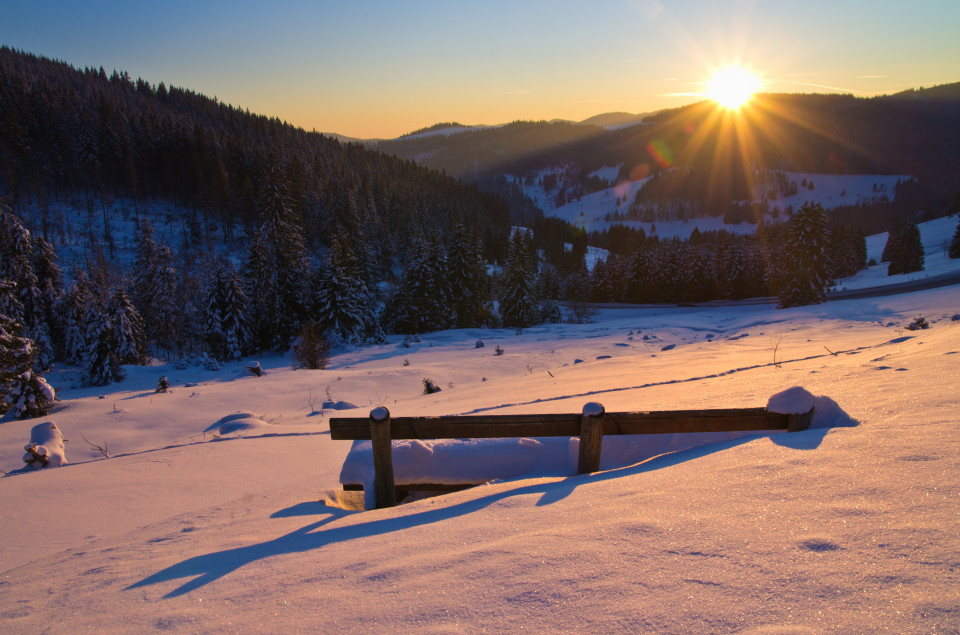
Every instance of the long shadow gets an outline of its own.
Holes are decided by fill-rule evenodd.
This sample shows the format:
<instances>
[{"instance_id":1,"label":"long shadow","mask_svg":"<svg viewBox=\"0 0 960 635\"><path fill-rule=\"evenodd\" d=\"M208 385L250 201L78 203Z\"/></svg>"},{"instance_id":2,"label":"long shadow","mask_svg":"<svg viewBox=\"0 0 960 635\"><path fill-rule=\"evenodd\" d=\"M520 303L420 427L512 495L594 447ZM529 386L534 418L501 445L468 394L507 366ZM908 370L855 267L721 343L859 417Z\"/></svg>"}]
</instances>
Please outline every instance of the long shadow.
<instances>
[{"instance_id":1,"label":"long shadow","mask_svg":"<svg viewBox=\"0 0 960 635\"><path fill-rule=\"evenodd\" d=\"M387 534L465 516L479 511L501 500L529 494L542 494L536 506L545 506L566 498L579 486L603 482L679 464L731 448L755 439L765 437L796 449L811 450L818 447L830 429L825 428L793 433L751 435L728 441L711 444L658 456L636 465L588 475L567 477L555 482L533 484L491 494L441 508L432 508L395 517L371 519L367 522L318 530L326 524L362 512L349 512L317 503L305 502L275 513L270 517L287 517L327 513L327 517L272 540L247 546L192 557L164 569L124 589L129 590L185 578L192 578L165 595L164 599L178 597L204 586L248 564L270 557L311 551L353 540ZM783 443L781 437L793 437L789 443Z\"/></svg>"}]
</instances>

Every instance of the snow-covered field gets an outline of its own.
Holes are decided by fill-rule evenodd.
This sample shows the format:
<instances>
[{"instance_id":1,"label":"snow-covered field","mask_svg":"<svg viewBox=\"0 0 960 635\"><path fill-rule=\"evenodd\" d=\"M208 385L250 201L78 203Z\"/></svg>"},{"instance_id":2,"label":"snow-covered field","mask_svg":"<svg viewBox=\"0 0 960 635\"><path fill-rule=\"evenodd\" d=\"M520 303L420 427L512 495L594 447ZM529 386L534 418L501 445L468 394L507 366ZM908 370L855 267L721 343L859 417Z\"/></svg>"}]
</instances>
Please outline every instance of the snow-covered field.
<instances>
[{"instance_id":1,"label":"snow-covered field","mask_svg":"<svg viewBox=\"0 0 960 635\"><path fill-rule=\"evenodd\" d=\"M947 250L958 225L958 216L948 216L918 224L924 248L924 270L912 273L887 276L888 264L879 262L888 238L887 232L867 237L867 246L868 260L875 260L878 264L871 266L852 277L838 281L835 288L839 290L869 288L910 281L918 280L960 270L960 259L949 259Z\"/></svg>"},{"instance_id":2,"label":"snow-covered field","mask_svg":"<svg viewBox=\"0 0 960 635\"><path fill-rule=\"evenodd\" d=\"M555 199L556 189L548 192L538 183L543 174L557 170L544 170L538 175L537 184L524 186L523 191L549 216L560 218L588 232L605 230L615 223L645 230L649 234L653 233L662 238L688 238L695 227L702 231L724 230L734 233L754 233L756 225L746 222L734 225L724 224L722 217L705 217L686 220L646 222L635 220L607 221L608 215L627 213L638 192L648 179L619 183L607 189L592 193L557 207ZM797 194L771 201L770 205L784 209L789 206L798 209L805 203L819 203L826 209L867 202L884 195L893 198L897 180L910 180L910 176L884 175L844 175L784 172L785 177L799 185L805 182L814 184L813 191L801 186ZM620 167L607 167L590 174L614 183ZM767 222L774 222L772 218L767 218Z\"/></svg>"},{"instance_id":3,"label":"snow-covered field","mask_svg":"<svg viewBox=\"0 0 960 635\"><path fill-rule=\"evenodd\" d=\"M515 332L479 330L437 332L406 349L398 342L337 353L326 370L293 370L287 356L258 358L268 374L254 378L240 362L217 371L167 366L131 368L129 379L106 389L79 387L70 369L48 377L61 391L62 407L51 415L66 437L67 466L0 478L0 632L284 632L395 631L788 632L956 632L960 626L960 422L957 387L960 371L960 286L778 311L769 305L601 310L592 325L548 325ZM587 401L601 402L608 411L763 406L771 396L795 385L832 400L855 425L788 434L763 434L665 455L588 476L529 475L386 510L355 512L337 506L338 475L351 443L330 441L327 419L386 405L394 415L578 412ZM35 420L0 422L0 469L18 469ZM259 424L233 431L213 424L232 413L247 413ZM921 314L932 324L930 330L908 331L904 327ZM327 399L357 404L353 411L323 410ZM423 378L432 379L443 391L423 396ZM161 374L170 378L170 393L153 392Z\"/></svg>"}]
</instances>

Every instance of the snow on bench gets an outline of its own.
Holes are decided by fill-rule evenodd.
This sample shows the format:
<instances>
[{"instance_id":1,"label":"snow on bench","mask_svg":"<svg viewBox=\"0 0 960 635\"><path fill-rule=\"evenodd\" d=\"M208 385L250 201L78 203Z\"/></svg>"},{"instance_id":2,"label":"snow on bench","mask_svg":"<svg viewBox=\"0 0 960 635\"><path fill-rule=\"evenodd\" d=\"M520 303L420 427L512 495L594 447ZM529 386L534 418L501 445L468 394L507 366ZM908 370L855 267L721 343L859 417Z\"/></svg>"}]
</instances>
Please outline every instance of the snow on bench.
<instances>
[{"instance_id":1,"label":"snow on bench","mask_svg":"<svg viewBox=\"0 0 960 635\"><path fill-rule=\"evenodd\" d=\"M331 439L355 441L341 469L340 482L345 489L364 490L366 509L393 506L407 491L452 491L499 479L507 479L529 474L544 476L569 476L629 465L668 452L729 440L763 431L798 431L807 429L813 416L813 396L805 391L770 401L767 408L751 408L607 413L600 403L587 403L581 413L429 417L391 417L386 407L374 408L368 417L330 418Z\"/></svg>"}]
</instances>

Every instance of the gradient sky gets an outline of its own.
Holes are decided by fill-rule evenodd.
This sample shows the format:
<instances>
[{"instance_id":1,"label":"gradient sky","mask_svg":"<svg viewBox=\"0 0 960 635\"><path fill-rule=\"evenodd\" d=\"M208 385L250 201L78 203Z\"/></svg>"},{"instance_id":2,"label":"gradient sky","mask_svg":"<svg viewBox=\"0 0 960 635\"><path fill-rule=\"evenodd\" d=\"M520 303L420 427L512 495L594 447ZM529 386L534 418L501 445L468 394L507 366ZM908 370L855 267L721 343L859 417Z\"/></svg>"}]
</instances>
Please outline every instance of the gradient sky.
<instances>
[{"instance_id":1,"label":"gradient sky","mask_svg":"<svg viewBox=\"0 0 960 635\"><path fill-rule=\"evenodd\" d=\"M841 92L867 96L960 80L960 3L956 0L804 0L703 1L685 0L500 1L344 0L340 2L293 0L258 2L226 0L92 0L86 1L0 0L0 44L85 67L123 70L149 81L188 88L257 113L278 117L303 128L363 138L393 137L446 120L476 125L559 118L577 120L608 111L647 112L698 101L714 68L740 63L761 77L766 92Z\"/></svg>"}]
</instances>

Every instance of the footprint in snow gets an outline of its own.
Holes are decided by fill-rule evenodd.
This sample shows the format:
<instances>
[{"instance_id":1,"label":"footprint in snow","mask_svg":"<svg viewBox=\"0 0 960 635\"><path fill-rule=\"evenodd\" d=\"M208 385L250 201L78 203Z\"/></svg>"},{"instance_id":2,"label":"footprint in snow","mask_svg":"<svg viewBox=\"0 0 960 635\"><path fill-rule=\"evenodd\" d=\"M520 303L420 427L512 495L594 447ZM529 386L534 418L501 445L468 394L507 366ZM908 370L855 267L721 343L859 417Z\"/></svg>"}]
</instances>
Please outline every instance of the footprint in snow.
<instances>
[{"instance_id":1,"label":"footprint in snow","mask_svg":"<svg viewBox=\"0 0 960 635\"><path fill-rule=\"evenodd\" d=\"M800 542L798 545L800 549L816 552L824 552L835 551L842 548L838 545L829 541L821 539L809 539Z\"/></svg>"}]
</instances>

